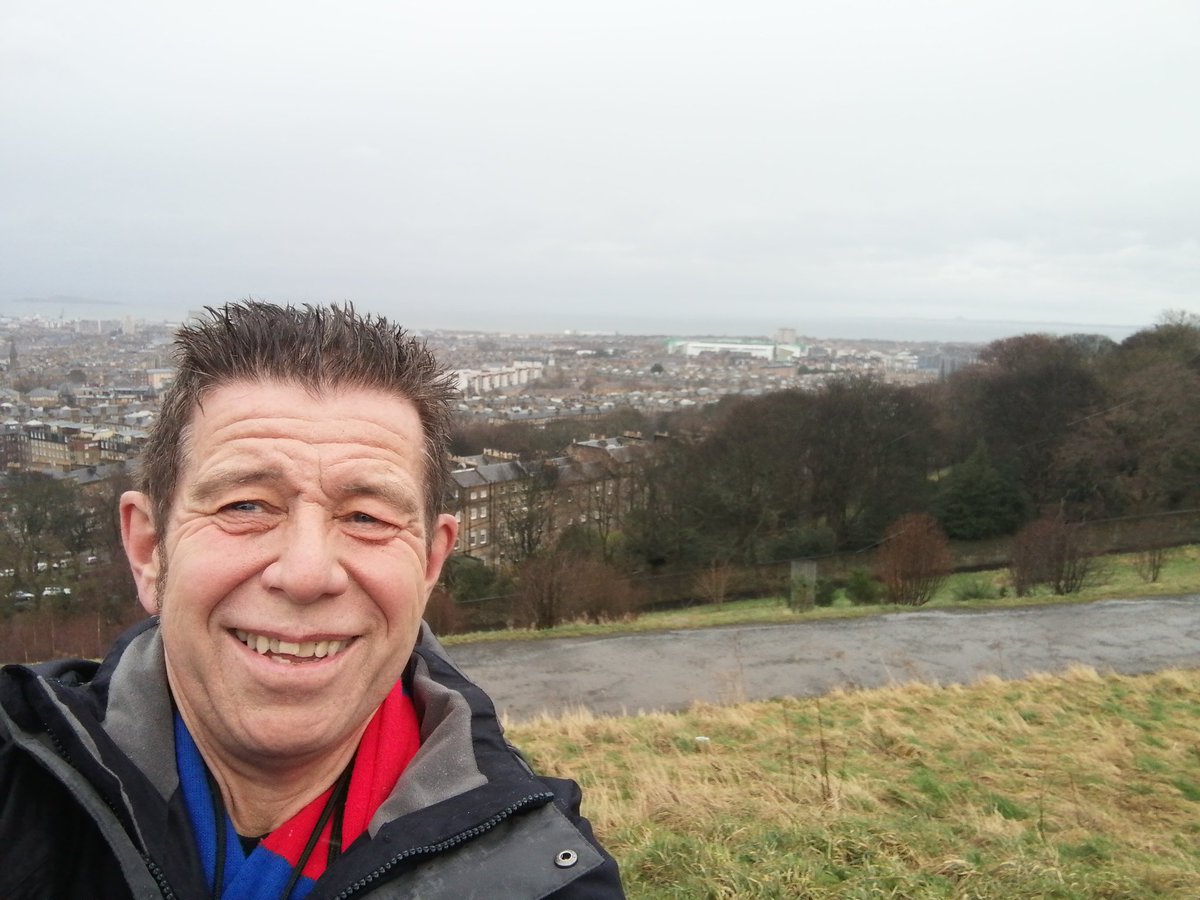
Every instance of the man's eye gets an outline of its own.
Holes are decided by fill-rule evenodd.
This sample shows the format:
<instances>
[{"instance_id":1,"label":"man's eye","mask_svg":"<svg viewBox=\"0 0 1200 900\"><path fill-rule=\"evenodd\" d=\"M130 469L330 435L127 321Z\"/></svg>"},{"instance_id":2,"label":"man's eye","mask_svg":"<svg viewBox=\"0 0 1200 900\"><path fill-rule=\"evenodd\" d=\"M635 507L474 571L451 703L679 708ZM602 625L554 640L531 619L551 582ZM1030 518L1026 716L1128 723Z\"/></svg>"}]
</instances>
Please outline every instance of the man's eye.
<instances>
[{"instance_id":1,"label":"man's eye","mask_svg":"<svg viewBox=\"0 0 1200 900\"><path fill-rule=\"evenodd\" d=\"M354 512L345 516L343 521L349 526L353 527L360 535L378 537L392 534L398 530L393 523L364 512Z\"/></svg>"},{"instance_id":2,"label":"man's eye","mask_svg":"<svg viewBox=\"0 0 1200 900\"><path fill-rule=\"evenodd\" d=\"M222 510L236 512L256 512L261 509L260 505L253 501L247 501L243 500L227 504L221 508Z\"/></svg>"}]
</instances>

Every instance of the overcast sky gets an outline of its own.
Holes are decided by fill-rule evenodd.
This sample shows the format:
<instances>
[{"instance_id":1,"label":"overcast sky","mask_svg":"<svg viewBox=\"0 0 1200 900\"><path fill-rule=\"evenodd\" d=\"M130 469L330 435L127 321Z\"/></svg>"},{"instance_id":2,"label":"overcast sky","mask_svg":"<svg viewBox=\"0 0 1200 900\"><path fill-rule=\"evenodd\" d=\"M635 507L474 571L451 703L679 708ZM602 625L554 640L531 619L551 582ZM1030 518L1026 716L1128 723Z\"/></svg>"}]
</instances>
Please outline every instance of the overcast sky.
<instances>
[{"instance_id":1,"label":"overcast sky","mask_svg":"<svg viewBox=\"0 0 1200 900\"><path fill-rule=\"evenodd\" d=\"M160 318L242 297L294 302L348 300L420 327L649 327L734 332L878 317L1138 327L1170 308L1200 312L1200 3L1124 0L780 2L681 0L386 2L77 2L0 0L0 313L113 318L129 313Z\"/></svg>"}]
</instances>

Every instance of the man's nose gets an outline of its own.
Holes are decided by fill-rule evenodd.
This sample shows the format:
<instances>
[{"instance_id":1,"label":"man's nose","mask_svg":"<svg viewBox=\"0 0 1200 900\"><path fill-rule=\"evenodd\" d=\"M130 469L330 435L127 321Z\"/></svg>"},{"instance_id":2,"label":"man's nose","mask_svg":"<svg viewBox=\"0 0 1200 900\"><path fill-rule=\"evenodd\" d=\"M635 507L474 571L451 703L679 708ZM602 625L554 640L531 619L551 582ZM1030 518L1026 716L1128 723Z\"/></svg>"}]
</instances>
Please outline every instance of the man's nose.
<instances>
[{"instance_id":1,"label":"man's nose","mask_svg":"<svg viewBox=\"0 0 1200 900\"><path fill-rule=\"evenodd\" d=\"M336 553L337 534L325 515L315 510L306 510L290 515L277 536L280 543L276 557L263 571L263 583L269 589L281 591L296 603L314 602L326 596L335 596L346 590L349 578Z\"/></svg>"}]
</instances>

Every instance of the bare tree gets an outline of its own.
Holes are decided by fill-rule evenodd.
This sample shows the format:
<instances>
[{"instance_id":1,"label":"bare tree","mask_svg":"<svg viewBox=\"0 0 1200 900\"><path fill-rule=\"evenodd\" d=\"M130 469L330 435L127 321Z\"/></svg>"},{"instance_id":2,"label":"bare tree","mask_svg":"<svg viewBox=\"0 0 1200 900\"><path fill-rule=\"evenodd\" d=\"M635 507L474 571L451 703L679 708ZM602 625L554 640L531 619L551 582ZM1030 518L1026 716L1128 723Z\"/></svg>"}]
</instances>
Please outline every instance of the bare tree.
<instances>
[{"instance_id":1,"label":"bare tree","mask_svg":"<svg viewBox=\"0 0 1200 900\"><path fill-rule=\"evenodd\" d=\"M594 535L602 558L607 564L612 562L615 550L613 538L621 521L622 509L621 479L606 466L600 477L580 485L576 495L576 504L580 517Z\"/></svg>"},{"instance_id":2,"label":"bare tree","mask_svg":"<svg viewBox=\"0 0 1200 900\"><path fill-rule=\"evenodd\" d=\"M497 536L503 558L511 565L536 556L549 545L554 525L555 504L559 497L557 487L557 473L553 467L530 463L526 478L515 484L498 505L499 529Z\"/></svg>"},{"instance_id":3,"label":"bare tree","mask_svg":"<svg viewBox=\"0 0 1200 900\"><path fill-rule=\"evenodd\" d=\"M64 546L64 538L86 524L87 516L82 510L77 486L36 472L13 472L4 481L4 500L7 508L6 521L6 537L10 544L18 578L31 581L36 577L38 563L45 564L48 557L61 552Z\"/></svg>"}]
</instances>

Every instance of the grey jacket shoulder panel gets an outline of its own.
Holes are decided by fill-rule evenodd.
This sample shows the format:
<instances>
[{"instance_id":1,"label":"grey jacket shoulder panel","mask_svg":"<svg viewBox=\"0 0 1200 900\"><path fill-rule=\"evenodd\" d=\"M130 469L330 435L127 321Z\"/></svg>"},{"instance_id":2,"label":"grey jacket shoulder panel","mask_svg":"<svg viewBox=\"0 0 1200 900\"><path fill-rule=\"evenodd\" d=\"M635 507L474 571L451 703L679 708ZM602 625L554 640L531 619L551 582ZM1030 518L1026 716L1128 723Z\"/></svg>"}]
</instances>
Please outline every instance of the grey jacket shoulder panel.
<instances>
[{"instance_id":1,"label":"grey jacket shoulder panel","mask_svg":"<svg viewBox=\"0 0 1200 900\"><path fill-rule=\"evenodd\" d=\"M107 711L103 724L104 729L121 749L146 776L164 799L170 798L179 786L175 760L173 730L160 724L172 722L172 702L165 677L151 677L148 673L166 672L160 630L155 628L139 633L124 650L125 665L116 666L109 681Z\"/></svg>"}]
</instances>

